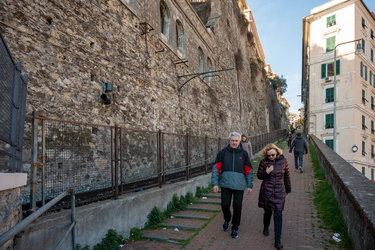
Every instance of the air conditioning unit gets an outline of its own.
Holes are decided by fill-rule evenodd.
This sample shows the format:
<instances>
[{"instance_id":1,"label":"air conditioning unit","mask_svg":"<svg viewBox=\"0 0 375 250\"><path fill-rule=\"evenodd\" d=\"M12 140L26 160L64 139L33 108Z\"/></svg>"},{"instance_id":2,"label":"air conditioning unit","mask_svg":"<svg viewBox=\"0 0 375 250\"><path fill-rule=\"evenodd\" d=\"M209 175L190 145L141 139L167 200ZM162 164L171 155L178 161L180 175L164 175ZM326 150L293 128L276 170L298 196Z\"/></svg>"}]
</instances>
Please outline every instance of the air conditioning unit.
<instances>
[{"instance_id":1,"label":"air conditioning unit","mask_svg":"<svg viewBox=\"0 0 375 250\"><path fill-rule=\"evenodd\" d=\"M331 82L332 81L332 77L326 77L325 80L325 82Z\"/></svg>"}]
</instances>

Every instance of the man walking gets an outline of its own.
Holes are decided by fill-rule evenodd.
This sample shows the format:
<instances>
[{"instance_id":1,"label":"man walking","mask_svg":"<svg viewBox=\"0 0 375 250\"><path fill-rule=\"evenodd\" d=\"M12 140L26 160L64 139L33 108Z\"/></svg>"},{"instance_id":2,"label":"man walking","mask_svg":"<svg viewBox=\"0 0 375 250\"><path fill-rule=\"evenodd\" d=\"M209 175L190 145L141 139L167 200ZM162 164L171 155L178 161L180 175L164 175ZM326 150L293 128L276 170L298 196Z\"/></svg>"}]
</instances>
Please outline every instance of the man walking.
<instances>
[{"instance_id":1,"label":"man walking","mask_svg":"<svg viewBox=\"0 0 375 250\"><path fill-rule=\"evenodd\" d=\"M235 132L229 133L229 143L226 148L222 149L217 156L212 171L212 178L213 192L217 193L220 185L221 191L221 203L224 219L223 230L226 231L229 229L229 223L232 222L231 238L238 238L238 229L240 225L242 207L243 195L246 188L248 194L251 194L253 185L253 171L248 154L243 148L241 144L241 134ZM231 213L230 207L232 198L233 196L233 217Z\"/></svg>"},{"instance_id":2,"label":"man walking","mask_svg":"<svg viewBox=\"0 0 375 250\"><path fill-rule=\"evenodd\" d=\"M303 137L302 139L302 134L299 132L298 131L297 136L293 141L291 146L289 149L289 153L290 155L294 148L294 159L296 171L298 172L299 169L300 173L303 173L303 168L302 170L303 162L303 156L304 154L308 154L308 148L306 140Z\"/></svg>"}]
</instances>

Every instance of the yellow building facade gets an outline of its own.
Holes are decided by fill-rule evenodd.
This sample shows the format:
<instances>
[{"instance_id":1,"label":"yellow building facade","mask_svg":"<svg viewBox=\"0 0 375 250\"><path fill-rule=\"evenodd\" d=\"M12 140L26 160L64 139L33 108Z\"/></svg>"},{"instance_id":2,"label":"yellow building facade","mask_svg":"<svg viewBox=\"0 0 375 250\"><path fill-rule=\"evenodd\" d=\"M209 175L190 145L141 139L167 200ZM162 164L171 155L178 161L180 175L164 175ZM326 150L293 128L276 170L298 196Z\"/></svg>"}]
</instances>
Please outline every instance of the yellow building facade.
<instances>
[{"instance_id":1,"label":"yellow building facade","mask_svg":"<svg viewBox=\"0 0 375 250\"><path fill-rule=\"evenodd\" d=\"M371 180L375 178L375 67L374 59L375 41L375 14L360 0L333 0L312 9L310 15L303 18L303 61L302 96L305 106L305 129L307 133L315 135Z\"/></svg>"}]
</instances>

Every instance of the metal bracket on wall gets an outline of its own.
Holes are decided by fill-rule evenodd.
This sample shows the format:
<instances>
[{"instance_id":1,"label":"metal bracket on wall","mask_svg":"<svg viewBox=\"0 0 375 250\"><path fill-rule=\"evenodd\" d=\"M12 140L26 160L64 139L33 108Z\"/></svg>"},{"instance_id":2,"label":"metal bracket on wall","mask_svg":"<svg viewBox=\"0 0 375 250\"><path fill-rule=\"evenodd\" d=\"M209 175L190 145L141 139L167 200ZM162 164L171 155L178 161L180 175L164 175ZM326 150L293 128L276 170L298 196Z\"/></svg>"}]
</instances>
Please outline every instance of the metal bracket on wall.
<instances>
[{"instance_id":1,"label":"metal bracket on wall","mask_svg":"<svg viewBox=\"0 0 375 250\"><path fill-rule=\"evenodd\" d=\"M188 60L181 59L177 60L173 61L173 62L175 65L185 63L183 64L188 65L186 64L188 61Z\"/></svg>"},{"instance_id":2,"label":"metal bracket on wall","mask_svg":"<svg viewBox=\"0 0 375 250\"><path fill-rule=\"evenodd\" d=\"M185 77L192 77L190 78L183 83L178 89L179 92L182 88L183 87L190 81L195 78L200 76L212 73L224 71L234 70L236 68L230 68L226 69L212 71L209 71L200 73L196 73L185 75L177 76L178 79ZM211 75L214 76L219 76L217 75Z\"/></svg>"},{"instance_id":3,"label":"metal bracket on wall","mask_svg":"<svg viewBox=\"0 0 375 250\"><path fill-rule=\"evenodd\" d=\"M154 29L150 24L146 22L139 23L141 24L139 25L143 26L142 32L141 35L144 35L150 32L151 31L155 30Z\"/></svg>"}]
</instances>

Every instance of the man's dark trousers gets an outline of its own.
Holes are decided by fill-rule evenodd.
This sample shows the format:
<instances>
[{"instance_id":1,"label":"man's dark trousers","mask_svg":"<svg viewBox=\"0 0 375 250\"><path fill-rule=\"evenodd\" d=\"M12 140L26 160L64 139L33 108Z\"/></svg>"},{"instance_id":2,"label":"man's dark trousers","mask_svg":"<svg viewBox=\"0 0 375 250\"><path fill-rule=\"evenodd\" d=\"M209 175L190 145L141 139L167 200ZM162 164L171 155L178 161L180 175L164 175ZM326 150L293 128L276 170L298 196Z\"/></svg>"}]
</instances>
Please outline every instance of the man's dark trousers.
<instances>
[{"instance_id":1,"label":"man's dark trousers","mask_svg":"<svg viewBox=\"0 0 375 250\"><path fill-rule=\"evenodd\" d=\"M221 188L221 205L224 216L224 220L227 222L232 221L232 229L236 229L237 231L240 224L241 217L242 203L243 199L244 191L236 190L225 188ZM232 195L233 197L233 217L232 217L230 209Z\"/></svg>"}]
</instances>

